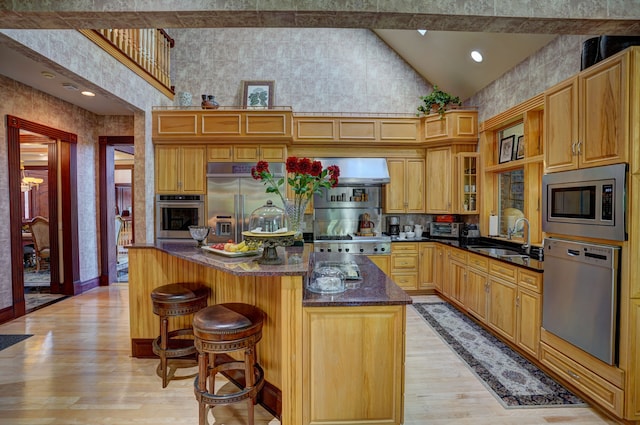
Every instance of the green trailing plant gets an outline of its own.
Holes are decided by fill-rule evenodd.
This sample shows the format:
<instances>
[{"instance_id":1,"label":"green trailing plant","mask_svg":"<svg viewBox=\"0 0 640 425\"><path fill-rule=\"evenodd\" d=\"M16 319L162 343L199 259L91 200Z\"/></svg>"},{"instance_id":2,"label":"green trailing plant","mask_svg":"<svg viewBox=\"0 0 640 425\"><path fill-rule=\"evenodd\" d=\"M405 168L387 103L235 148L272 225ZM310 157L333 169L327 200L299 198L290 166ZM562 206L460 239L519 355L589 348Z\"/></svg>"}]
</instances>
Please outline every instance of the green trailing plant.
<instances>
[{"instance_id":1,"label":"green trailing plant","mask_svg":"<svg viewBox=\"0 0 640 425\"><path fill-rule=\"evenodd\" d=\"M418 116L422 113L425 115L429 115L434 111L440 114L440 118L442 119L446 110L452 105L462 106L462 102L458 96L453 96L441 90L435 85L432 92L428 95L419 97L424 103L416 108L419 111Z\"/></svg>"}]
</instances>

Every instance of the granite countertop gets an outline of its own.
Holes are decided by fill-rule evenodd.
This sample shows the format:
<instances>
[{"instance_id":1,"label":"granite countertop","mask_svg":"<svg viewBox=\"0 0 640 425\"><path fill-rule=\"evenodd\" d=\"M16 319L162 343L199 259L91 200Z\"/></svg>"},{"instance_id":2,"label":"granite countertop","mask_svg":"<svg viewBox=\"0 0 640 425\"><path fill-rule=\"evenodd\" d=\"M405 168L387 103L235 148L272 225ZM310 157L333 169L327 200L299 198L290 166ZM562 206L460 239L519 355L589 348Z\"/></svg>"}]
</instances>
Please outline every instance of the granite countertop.
<instances>
[{"instance_id":1,"label":"granite countertop","mask_svg":"<svg viewBox=\"0 0 640 425\"><path fill-rule=\"evenodd\" d=\"M162 248L151 244L132 244L131 248L155 248L177 257L235 275L254 276L293 276L298 275L302 276L305 287L303 295L303 307L371 306L396 305L412 304L412 298L398 286L366 256L360 255L329 253L313 253L308 245L297 247L278 248L278 255L286 261L281 265L263 265L256 262L259 256L241 257L228 257L214 253L204 251L196 247L182 244L164 244ZM306 285L312 274L315 264L321 261L340 262L353 261L357 264L360 271L361 279L348 281L351 288L339 294L321 294L312 292L306 289Z\"/></svg>"},{"instance_id":2,"label":"granite countertop","mask_svg":"<svg viewBox=\"0 0 640 425\"><path fill-rule=\"evenodd\" d=\"M303 307L349 306L393 305L412 304L412 299L406 292L394 283L392 279L383 272L364 255L356 255L341 253L314 253L313 262L327 261L336 262L355 261L359 268L362 279L346 281L352 288L338 294L321 294L312 292L305 288L303 299Z\"/></svg>"},{"instance_id":3,"label":"granite countertop","mask_svg":"<svg viewBox=\"0 0 640 425\"><path fill-rule=\"evenodd\" d=\"M529 269L541 273L544 271L544 262L538 260L533 257L526 258L516 257L502 257L495 255L470 249L467 246L473 246L502 247L520 251L519 244L515 244L502 241L497 242L487 238L480 238L471 243L467 244L463 239L455 239L439 238L421 237L423 238L406 239L402 240L398 239L392 239L392 243L421 242L436 242L466 250L474 254L486 256L506 263L515 265Z\"/></svg>"}]
</instances>

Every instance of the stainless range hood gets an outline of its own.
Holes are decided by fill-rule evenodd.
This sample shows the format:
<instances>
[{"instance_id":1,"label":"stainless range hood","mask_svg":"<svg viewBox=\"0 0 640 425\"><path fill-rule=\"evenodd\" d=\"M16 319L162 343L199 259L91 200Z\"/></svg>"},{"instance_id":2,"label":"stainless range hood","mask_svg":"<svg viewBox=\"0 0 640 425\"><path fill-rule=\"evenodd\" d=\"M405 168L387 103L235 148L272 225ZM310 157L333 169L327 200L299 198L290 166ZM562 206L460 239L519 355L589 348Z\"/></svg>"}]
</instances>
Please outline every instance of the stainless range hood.
<instances>
[{"instance_id":1,"label":"stainless range hood","mask_svg":"<svg viewBox=\"0 0 640 425\"><path fill-rule=\"evenodd\" d=\"M323 169L331 165L336 165L340 168L339 186L370 185L380 185L389 183L390 179L386 159L384 158L315 158L322 162Z\"/></svg>"}]
</instances>

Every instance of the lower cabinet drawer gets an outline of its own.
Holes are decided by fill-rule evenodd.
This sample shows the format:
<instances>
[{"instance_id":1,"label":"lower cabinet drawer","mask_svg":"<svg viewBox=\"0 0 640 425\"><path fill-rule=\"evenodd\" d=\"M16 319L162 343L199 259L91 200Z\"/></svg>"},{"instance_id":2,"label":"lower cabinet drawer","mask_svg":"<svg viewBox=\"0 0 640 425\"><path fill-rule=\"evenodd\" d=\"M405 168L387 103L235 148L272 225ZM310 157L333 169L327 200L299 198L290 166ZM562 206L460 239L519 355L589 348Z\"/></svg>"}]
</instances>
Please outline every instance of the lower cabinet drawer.
<instances>
[{"instance_id":1,"label":"lower cabinet drawer","mask_svg":"<svg viewBox=\"0 0 640 425\"><path fill-rule=\"evenodd\" d=\"M392 273L391 276L392 280L400 287L407 290L418 290L418 278L417 273L408 273L404 274L400 273Z\"/></svg>"},{"instance_id":2,"label":"lower cabinet drawer","mask_svg":"<svg viewBox=\"0 0 640 425\"><path fill-rule=\"evenodd\" d=\"M603 378L595 374L551 347L541 342L541 348L540 361L545 365L596 401L602 407L612 412L619 417L623 416L624 391L609 382Z\"/></svg>"}]
</instances>

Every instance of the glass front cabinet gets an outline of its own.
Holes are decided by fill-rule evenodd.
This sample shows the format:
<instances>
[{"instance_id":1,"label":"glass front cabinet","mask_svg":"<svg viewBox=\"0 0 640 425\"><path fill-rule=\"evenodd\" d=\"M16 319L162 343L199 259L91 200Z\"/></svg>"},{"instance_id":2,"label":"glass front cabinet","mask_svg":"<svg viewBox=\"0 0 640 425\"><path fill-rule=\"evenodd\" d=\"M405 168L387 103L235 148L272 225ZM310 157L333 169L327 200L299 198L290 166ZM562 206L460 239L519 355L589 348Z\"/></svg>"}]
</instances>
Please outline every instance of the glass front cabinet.
<instances>
[{"instance_id":1,"label":"glass front cabinet","mask_svg":"<svg viewBox=\"0 0 640 425\"><path fill-rule=\"evenodd\" d=\"M457 202L456 209L458 214L478 214L480 209L479 200L479 193L480 185L478 168L479 164L479 154L470 152L466 153L457 153L457 194L456 198Z\"/></svg>"}]
</instances>

